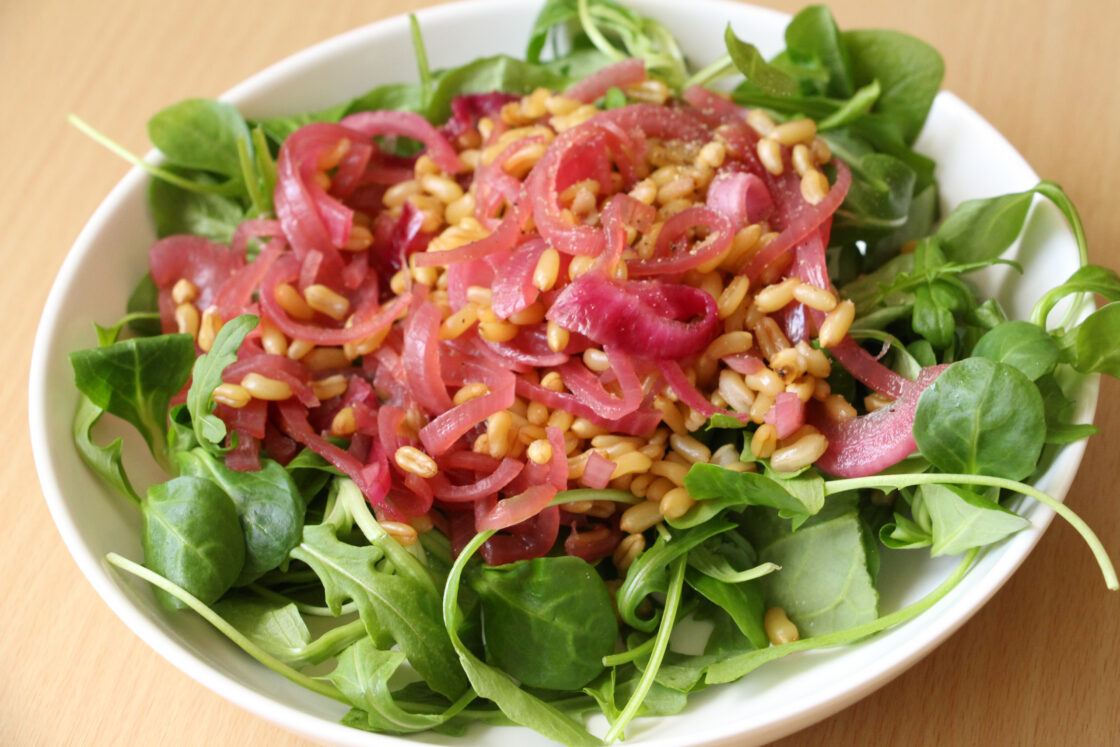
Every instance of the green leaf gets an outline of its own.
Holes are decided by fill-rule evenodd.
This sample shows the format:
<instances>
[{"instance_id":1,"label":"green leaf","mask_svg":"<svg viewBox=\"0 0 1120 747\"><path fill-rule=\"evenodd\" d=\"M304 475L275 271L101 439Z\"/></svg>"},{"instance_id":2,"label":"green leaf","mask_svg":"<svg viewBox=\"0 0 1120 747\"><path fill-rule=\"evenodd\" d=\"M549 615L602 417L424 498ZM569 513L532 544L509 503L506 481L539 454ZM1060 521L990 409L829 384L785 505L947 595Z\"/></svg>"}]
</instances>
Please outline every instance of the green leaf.
<instances>
[{"instance_id":1,"label":"green leaf","mask_svg":"<svg viewBox=\"0 0 1120 747\"><path fill-rule=\"evenodd\" d=\"M488 661L526 685L557 690L579 689L603 671L602 657L613 652L618 626L610 596L601 578L589 564L575 556L540 558L497 568L484 568L468 579L482 602L483 623Z\"/></svg>"},{"instance_id":2,"label":"green leaf","mask_svg":"<svg viewBox=\"0 0 1120 747\"><path fill-rule=\"evenodd\" d=\"M128 325L131 330L141 336L159 336L162 332L159 316L158 295L159 291L150 275L145 273L130 295L126 307L126 311L131 318Z\"/></svg>"},{"instance_id":3,"label":"green leaf","mask_svg":"<svg viewBox=\"0 0 1120 747\"><path fill-rule=\"evenodd\" d=\"M726 612L734 621L742 634L750 640L753 646L760 648L768 645L768 638L763 623L763 617L766 607L760 582L727 583L690 567L686 573L686 583L704 597Z\"/></svg>"},{"instance_id":4,"label":"green leaf","mask_svg":"<svg viewBox=\"0 0 1120 747\"><path fill-rule=\"evenodd\" d=\"M241 179L241 168L237 144L239 140L251 141L251 135L248 127L238 111L228 103L206 99L188 99L164 108L148 121L148 135L153 144L176 166L212 172L236 181Z\"/></svg>"},{"instance_id":5,"label":"green leaf","mask_svg":"<svg viewBox=\"0 0 1120 747\"><path fill-rule=\"evenodd\" d=\"M930 484L918 487L924 505L929 512L933 526L931 554L935 556L960 554L970 549L997 542L1029 526L1030 522L978 493L954 486Z\"/></svg>"},{"instance_id":6,"label":"green leaf","mask_svg":"<svg viewBox=\"0 0 1120 747\"><path fill-rule=\"evenodd\" d=\"M982 336L972 351L973 356L987 358L1005 363L1018 369L1029 379L1033 381L1050 372L1057 363L1060 355L1058 345L1048 333L1036 325L1023 321L1007 321L993 328Z\"/></svg>"},{"instance_id":7,"label":"green leaf","mask_svg":"<svg viewBox=\"0 0 1120 747\"><path fill-rule=\"evenodd\" d=\"M1031 316L1031 321L1040 326L1045 325L1049 313L1060 299L1066 296L1079 293L1091 293L1099 295L1112 302L1120 300L1120 276L1111 269L1095 265L1087 265L1075 271L1066 282L1047 292L1036 304Z\"/></svg>"},{"instance_id":8,"label":"green leaf","mask_svg":"<svg viewBox=\"0 0 1120 747\"><path fill-rule=\"evenodd\" d=\"M337 614L344 599L353 599L371 638L375 641L387 635L403 652L412 666L434 690L451 699L459 697L467 689L467 681L455 660L455 655L440 619L438 594L407 575L380 570L378 564L386 556L382 549L372 545L358 547L341 542L328 524L304 527L302 542L291 552L291 556L308 564L321 580L328 606Z\"/></svg>"},{"instance_id":9,"label":"green leaf","mask_svg":"<svg viewBox=\"0 0 1120 747\"><path fill-rule=\"evenodd\" d=\"M187 395L187 403L198 442L202 447L212 452L220 452L221 443L226 435L225 422L213 415L213 390L222 383L221 375L225 368L237 359L237 352L246 336L259 322L258 316L242 315L224 324L215 339L209 352L198 357L193 370L193 379ZM193 356L193 340L191 344Z\"/></svg>"},{"instance_id":10,"label":"green leaf","mask_svg":"<svg viewBox=\"0 0 1120 747\"><path fill-rule=\"evenodd\" d=\"M118 493L139 505L141 500L131 485L124 468L121 457L123 442L119 437L105 447L99 446L93 442L91 434L92 427L97 423L104 411L84 395L79 395L78 405L73 421L72 432L79 454L88 466L104 481Z\"/></svg>"},{"instance_id":11,"label":"green leaf","mask_svg":"<svg viewBox=\"0 0 1120 747\"><path fill-rule=\"evenodd\" d=\"M184 189L160 179L153 179L149 185L149 206L156 228L157 236L162 237L179 234L193 234L203 236L217 242L228 243L237 227L247 216L238 200L224 195L200 193Z\"/></svg>"},{"instance_id":12,"label":"green leaf","mask_svg":"<svg viewBox=\"0 0 1120 747\"><path fill-rule=\"evenodd\" d=\"M506 673L481 661L463 643L459 635L463 616L458 604L461 576L468 562L493 532L482 532L475 536L461 552L449 572L443 597L443 619L444 627L462 667L479 697L493 701L509 719L516 723L532 728L547 738L574 747L597 747L601 742L555 707L520 688Z\"/></svg>"},{"instance_id":13,"label":"green leaf","mask_svg":"<svg viewBox=\"0 0 1120 747\"><path fill-rule=\"evenodd\" d=\"M182 473L209 480L218 485L232 500L243 528L246 552L244 566L235 584L241 586L253 582L268 571L277 567L287 559L289 551L300 542L303 524L304 500L287 470L275 461L262 458L260 470L242 471L231 470L204 449L198 448L176 456Z\"/></svg>"},{"instance_id":14,"label":"green leaf","mask_svg":"<svg viewBox=\"0 0 1120 747\"><path fill-rule=\"evenodd\" d=\"M250 597L231 595L212 605L214 611L251 641L280 660L286 661L299 655L312 640L307 626L294 603L273 601Z\"/></svg>"},{"instance_id":15,"label":"green leaf","mask_svg":"<svg viewBox=\"0 0 1120 747\"><path fill-rule=\"evenodd\" d=\"M796 14L785 30L786 51L793 62L801 64L817 62L828 71L828 83L825 94L844 99L851 98L856 89L847 48L842 41L839 30L830 10L825 5L808 6Z\"/></svg>"},{"instance_id":16,"label":"green leaf","mask_svg":"<svg viewBox=\"0 0 1120 747\"><path fill-rule=\"evenodd\" d=\"M914 549L929 546L933 541L931 534L916 522L898 513L894 513L894 522L884 524L879 530L879 539L887 547L893 549Z\"/></svg>"},{"instance_id":17,"label":"green leaf","mask_svg":"<svg viewBox=\"0 0 1120 747\"><path fill-rule=\"evenodd\" d=\"M378 649L370 639L366 638L350 646L339 655L337 667L326 676L361 713L362 727L379 733L406 734L429 730L443 724L456 715L474 699L474 694L468 691L454 705L439 713L415 713L405 710L395 699L389 687L390 679L407 659L401 651Z\"/></svg>"},{"instance_id":18,"label":"green leaf","mask_svg":"<svg viewBox=\"0 0 1120 747\"><path fill-rule=\"evenodd\" d=\"M1019 193L1014 193L991 198L970 200L962 203L946 217L935 236L949 260L962 263L990 260L1002 255L1019 236L1023 228L1033 196L1033 190Z\"/></svg>"},{"instance_id":19,"label":"green leaf","mask_svg":"<svg viewBox=\"0 0 1120 747\"><path fill-rule=\"evenodd\" d=\"M129 422L140 431L160 466L170 472L166 441L168 408L171 398L179 392L189 375L194 356L194 340L188 335L164 335L158 337L129 339L98 348L76 351L70 354L77 389L96 406Z\"/></svg>"},{"instance_id":20,"label":"green leaf","mask_svg":"<svg viewBox=\"0 0 1120 747\"><path fill-rule=\"evenodd\" d=\"M878 81L873 81L858 90L854 95L835 111L818 122L819 131L825 131L845 126L852 123L869 112L878 100L881 93L881 88Z\"/></svg>"},{"instance_id":21,"label":"green leaf","mask_svg":"<svg viewBox=\"0 0 1120 747\"><path fill-rule=\"evenodd\" d=\"M805 637L823 635L874 620L877 616L878 594L869 573L858 514L853 511L829 520L812 524L778 538L767 546L759 548L761 558L781 566L782 570L764 577L760 580L769 606L781 606Z\"/></svg>"},{"instance_id":22,"label":"green leaf","mask_svg":"<svg viewBox=\"0 0 1120 747\"><path fill-rule=\"evenodd\" d=\"M697 464L691 467L685 479L685 486L696 501L696 505L681 517L670 521L671 526L684 528L700 525L727 508L741 508L747 506L767 506L781 510L784 516L797 518L799 523L819 511L823 503L823 492L818 485L794 481L780 481L754 472L735 472L716 465Z\"/></svg>"},{"instance_id":23,"label":"green leaf","mask_svg":"<svg viewBox=\"0 0 1120 747\"><path fill-rule=\"evenodd\" d=\"M1116 378L1120 377L1120 347L1115 343L1120 337L1120 302L1112 302L1095 311L1062 340L1063 356L1078 372L1085 374L1104 373Z\"/></svg>"},{"instance_id":24,"label":"green leaf","mask_svg":"<svg viewBox=\"0 0 1120 747\"><path fill-rule=\"evenodd\" d=\"M1043 403L1037 387L1021 372L1012 366L983 358L970 358L951 365L924 391L918 401L913 430L916 443L923 456L943 472L987 475L1017 480L1032 473L1038 460L1046 432Z\"/></svg>"},{"instance_id":25,"label":"green leaf","mask_svg":"<svg viewBox=\"0 0 1120 747\"><path fill-rule=\"evenodd\" d=\"M792 96L798 92L798 84L792 77L778 68L766 62L756 47L738 39L729 23L725 31L724 38L729 54L735 66L746 78L748 83L767 94L778 97Z\"/></svg>"},{"instance_id":26,"label":"green leaf","mask_svg":"<svg viewBox=\"0 0 1120 747\"><path fill-rule=\"evenodd\" d=\"M150 487L142 506L143 520L142 543L147 567L184 589L206 605L213 604L230 588L240 573L245 559L245 547L240 524L233 504L221 489L210 481L188 476L181 476ZM185 607L183 602L157 589L156 596L164 606L171 610Z\"/></svg>"},{"instance_id":27,"label":"green leaf","mask_svg":"<svg viewBox=\"0 0 1120 747\"><path fill-rule=\"evenodd\" d=\"M894 30L855 30L841 33L841 40L847 52L855 85L862 86L877 80L883 90L874 110L898 125L905 143L911 145L921 130L933 101L940 88L944 72L944 63L939 53L931 46L912 36Z\"/></svg>"}]
</instances>

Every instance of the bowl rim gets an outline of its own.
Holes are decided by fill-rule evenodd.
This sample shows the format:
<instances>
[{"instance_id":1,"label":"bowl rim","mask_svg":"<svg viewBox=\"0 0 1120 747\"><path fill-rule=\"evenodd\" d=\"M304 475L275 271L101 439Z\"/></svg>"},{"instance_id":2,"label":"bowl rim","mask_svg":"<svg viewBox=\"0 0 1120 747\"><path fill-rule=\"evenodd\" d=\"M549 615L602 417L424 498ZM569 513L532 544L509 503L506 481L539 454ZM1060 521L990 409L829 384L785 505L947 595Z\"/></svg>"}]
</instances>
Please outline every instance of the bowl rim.
<instances>
[{"instance_id":1,"label":"bowl rim","mask_svg":"<svg viewBox=\"0 0 1120 747\"><path fill-rule=\"evenodd\" d=\"M126 583L103 558L93 554L68 509L56 475L55 447L47 427L49 346L62 324L59 311L67 289L73 284L81 263L113 215L150 179L146 171L134 165L100 203L68 251L51 287L35 337L30 369L28 412L33 456L47 506L64 543L87 580L115 614L154 651L203 686L253 714L310 738L357 745L383 740L387 744L416 744L415 740L360 731L278 702L206 663L158 627L126 594ZM908 642L908 652L861 671L855 682L839 681L819 692L812 707L794 707L771 714L764 723L749 728L737 721L699 727L695 734L697 744L733 739L773 739L804 728L844 708L892 680L929 653L977 612L1007 581L1037 543L1055 514L1049 508L1034 503L1027 512L1033 526L985 557L995 556L994 582L956 588L935 606L951 608ZM330 54L373 43L378 36L407 33L407 15L397 15L357 27L308 46L264 68L223 93L219 98L241 106L260 91ZM442 22L465 16L484 15L524 5L522 0L474 0L425 8L415 13L420 23L438 18ZM955 94L942 89L933 104L969 120L969 125L1000 141L1037 182L1038 176L1006 138ZM787 23L791 16L774 10L728 0L698 0L703 5L726 8L729 12L762 14ZM1092 419L1099 391L1099 376L1084 380L1079 399L1079 413ZM1055 476L1046 488L1063 501L1076 476L1076 468ZM676 4L673 0L626 0L651 14ZM1084 440L1064 447L1062 457L1079 465L1087 445ZM153 149L144 158L157 163L161 156ZM675 743L654 738L642 744L665 745Z\"/></svg>"}]
</instances>

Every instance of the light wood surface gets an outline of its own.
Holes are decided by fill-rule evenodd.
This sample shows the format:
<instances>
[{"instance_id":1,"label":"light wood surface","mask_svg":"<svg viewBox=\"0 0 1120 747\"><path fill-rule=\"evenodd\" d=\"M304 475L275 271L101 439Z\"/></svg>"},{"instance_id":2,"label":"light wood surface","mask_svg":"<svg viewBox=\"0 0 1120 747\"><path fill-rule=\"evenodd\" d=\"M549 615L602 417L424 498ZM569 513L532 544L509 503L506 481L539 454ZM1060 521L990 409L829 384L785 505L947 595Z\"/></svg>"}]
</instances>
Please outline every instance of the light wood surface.
<instances>
[{"instance_id":1,"label":"light wood surface","mask_svg":"<svg viewBox=\"0 0 1120 747\"><path fill-rule=\"evenodd\" d=\"M134 637L91 590L66 551L47 513L33 468L26 423L26 381L33 334L53 276L81 227L127 166L65 124L73 111L136 152L146 151L146 116L183 97L216 95L265 65L338 32L432 2L373 0L237 0L132 0L3 0L0 4L0 263L0 285L12 332L0 340L12 374L0 381L0 400L12 416L0 434L3 530L0 536L0 745L293 745L306 743L224 701L181 673ZM1027 562L996 597L951 639L909 672L840 714L787 739L781 744L1103 744L1120 742L1120 595L1106 591L1089 553L1072 530L1056 521ZM1082 211L1094 262L1120 268L1120 222L1115 200L1120 193L1120 55L1114 34L1120 23L1120 3L1058 0L943 0L908 4L894 0L838 0L832 4L842 27L892 27L920 35L941 50L947 62L946 84L1003 132L1040 174L1064 185ZM1105 381L1096 421L1103 432L1092 441L1069 500L1120 560L1120 500L1116 443L1120 433L1120 386ZM796 11L791 0L769 0L778 9Z\"/></svg>"}]
</instances>

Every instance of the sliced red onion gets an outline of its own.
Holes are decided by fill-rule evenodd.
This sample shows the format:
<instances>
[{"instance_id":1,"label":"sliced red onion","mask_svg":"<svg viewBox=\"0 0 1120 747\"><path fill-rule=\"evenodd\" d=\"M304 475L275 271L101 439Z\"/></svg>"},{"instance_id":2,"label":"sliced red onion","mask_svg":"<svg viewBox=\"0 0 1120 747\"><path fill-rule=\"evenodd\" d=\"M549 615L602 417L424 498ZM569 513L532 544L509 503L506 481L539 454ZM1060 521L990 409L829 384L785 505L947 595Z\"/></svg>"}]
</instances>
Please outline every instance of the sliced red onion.
<instances>
[{"instance_id":1,"label":"sliced red onion","mask_svg":"<svg viewBox=\"0 0 1120 747\"><path fill-rule=\"evenodd\" d=\"M655 275L675 275L700 266L725 253L733 240L735 231L731 219L726 215L706 206L694 206L685 209L666 220L657 238L652 259L632 259L627 265L630 277L643 277ZM706 227L709 231L708 236L694 247L687 247L689 231L698 227ZM673 252L673 245L683 242L686 246Z\"/></svg>"},{"instance_id":2,"label":"sliced red onion","mask_svg":"<svg viewBox=\"0 0 1120 747\"><path fill-rule=\"evenodd\" d=\"M355 113L343 118L340 123L344 127L354 130L369 138L388 135L404 136L420 142L426 146L427 154L437 166L447 173L456 173L462 169L462 162L451 143L424 118L410 112L381 110Z\"/></svg>"},{"instance_id":3,"label":"sliced red onion","mask_svg":"<svg viewBox=\"0 0 1120 747\"><path fill-rule=\"evenodd\" d=\"M735 231L750 223L756 223L769 218L773 210L774 205L768 189L762 179L755 174L744 172L725 172L716 175L709 186L706 203L708 207L728 217Z\"/></svg>"},{"instance_id":4,"label":"sliced red onion","mask_svg":"<svg viewBox=\"0 0 1120 747\"><path fill-rule=\"evenodd\" d=\"M876 411L841 422L833 421L820 406L813 406L809 420L826 438L829 444L827 450L815 464L824 471L838 477L861 477L876 474L899 462L915 451L916 445L913 435L913 424L918 400L921 394L948 366L940 365L924 368L916 381L908 381L904 390L893 403Z\"/></svg>"},{"instance_id":5,"label":"sliced red onion","mask_svg":"<svg viewBox=\"0 0 1120 747\"><path fill-rule=\"evenodd\" d=\"M798 430L805 423L805 404L796 394L782 391L776 396L774 404L764 416L764 422L775 426L777 439L785 439Z\"/></svg>"},{"instance_id":6,"label":"sliced red onion","mask_svg":"<svg viewBox=\"0 0 1120 747\"><path fill-rule=\"evenodd\" d=\"M594 450L588 458L580 481L589 488L598 489L606 488L616 467L616 463Z\"/></svg>"},{"instance_id":7,"label":"sliced red onion","mask_svg":"<svg viewBox=\"0 0 1120 747\"><path fill-rule=\"evenodd\" d=\"M678 359L702 351L718 333L719 321L715 300L707 293L691 286L631 281L624 283L613 282L597 273L586 273L575 280L560 293L546 314L546 318L569 330L580 333L600 344L614 346L619 352L657 358Z\"/></svg>"},{"instance_id":8,"label":"sliced red onion","mask_svg":"<svg viewBox=\"0 0 1120 747\"><path fill-rule=\"evenodd\" d=\"M448 411L453 405L442 376L440 365L439 334L442 318L440 309L433 303L422 301L411 313L406 323L402 363L407 374L411 392L418 403L432 415Z\"/></svg>"},{"instance_id":9,"label":"sliced red onion","mask_svg":"<svg viewBox=\"0 0 1120 747\"><path fill-rule=\"evenodd\" d=\"M592 103L607 93L609 89L616 87L620 88L642 82L646 79L645 62L639 58L627 58L607 66L578 81L567 89L564 96L586 103Z\"/></svg>"}]
</instances>

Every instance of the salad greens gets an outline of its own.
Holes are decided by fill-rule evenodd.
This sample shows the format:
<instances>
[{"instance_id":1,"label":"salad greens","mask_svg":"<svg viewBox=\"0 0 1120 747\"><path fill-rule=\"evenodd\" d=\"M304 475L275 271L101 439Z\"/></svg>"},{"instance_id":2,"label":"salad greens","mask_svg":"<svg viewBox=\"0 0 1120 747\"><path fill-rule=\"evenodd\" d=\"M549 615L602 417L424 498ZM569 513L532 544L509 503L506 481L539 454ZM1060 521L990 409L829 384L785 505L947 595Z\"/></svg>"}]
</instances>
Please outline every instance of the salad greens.
<instances>
[{"instance_id":1,"label":"salad greens","mask_svg":"<svg viewBox=\"0 0 1120 747\"><path fill-rule=\"evenodd\" d=\"M894 31L840 31L824 6L806 7L786 28L786 50L770 61L726 28L727 57L693 74L668 28L611 0L547 0L536 20L524 59L495 55L449 70L431 70L414 20L419 82L389 84L325 110L248 123L226 103L192 99L162 110L148 124L166 166L142 165L154 175L149 200L159 235L188 232L227 242L241 220L271 213L278 144L298 127L372 109L401 109L442 123L460 93L560 89L615 60L635 55L674 91L735 75L732 100L781 120L812 116L832 152L851 166L853 185L836 217L828 259L832 280L856 306L853 336L890 347L883 360L913 379L923 366L948 366L919 399L913 430L919 453L879 476L828 480L814 468L783 475L751 454L751 431L737 420L717 417L694 435L714 451L728 443L759 471L734 471L711 463L691 466L684 483L696 503L688 512L646 532L647 545L625 573L558 553L494 568L475 557L492 532L480 532L455 555L446 537L431 531L404 548L376 521L356 484L307 449L285 466L265 458L258 473L226 469L226 424L214 414L213 390L258 318L246 315L225 324L209 353L197 359L190 335L158 335L155 287L148 278L136 288L120 325L98 329L100 346L71 354L80 403L74 422L75 443L92 470L142 511L144 566L111 553L109 563L152 584L164 606L195 610L253 658L294 682L350 707L344 724L377 732L461 734L471 722L523 724L564 745L594 745L619 739L635 716L680 713L689 694L745 676L760 665L794 652L851 643L918 616L955 588L981 550L1031 525L1013 510L1017 496L1027 496L1059 512L1087 540L1111 589L1117 578L1101 542L1071 510L1028 484L1046 468L1057 447L1092 434L1093 426L1072 422L1071 377L1102 373L1120 377L1120 275L1089 264L1078 213L1058 186L1047 181L1026 192L965 202L940 221L932 162L912 149L940 85L944 64L935 49ZM1021 236L1038 196L1055 204L1073 228L1084 267L1037 302L1029 321L1009 320L996 301L978 299L968 276L996 264ZM933 555L962 555L958 568L924 599L886 615L879 610L880 544L890 550L927 549ZM93 428L106 411L134 425L170 479L138 495L124 471L120 439L102 447L93 441ZM783 608L802 634L801 640L772 646L762 619L775 606ZM696 652L677 649L672 632L685 621L704 621L712 631ZM1081 320L1073 313L1050 328L1054 308L1089 293L1108 302ZM552 505L592 500L634 503L635 496L615 490L559 492ZM862 389L838 368L829 385L855 402ZM587 732L580 718L598 711L611 723L602 739ZM626 103L626 92L613 88L600 103L606 109ZM335 624L314 638L312 617ZM189 379L185 404L169 407ZM124 326L137 336L117 341Z\"/></svg>"}]
</instances>

